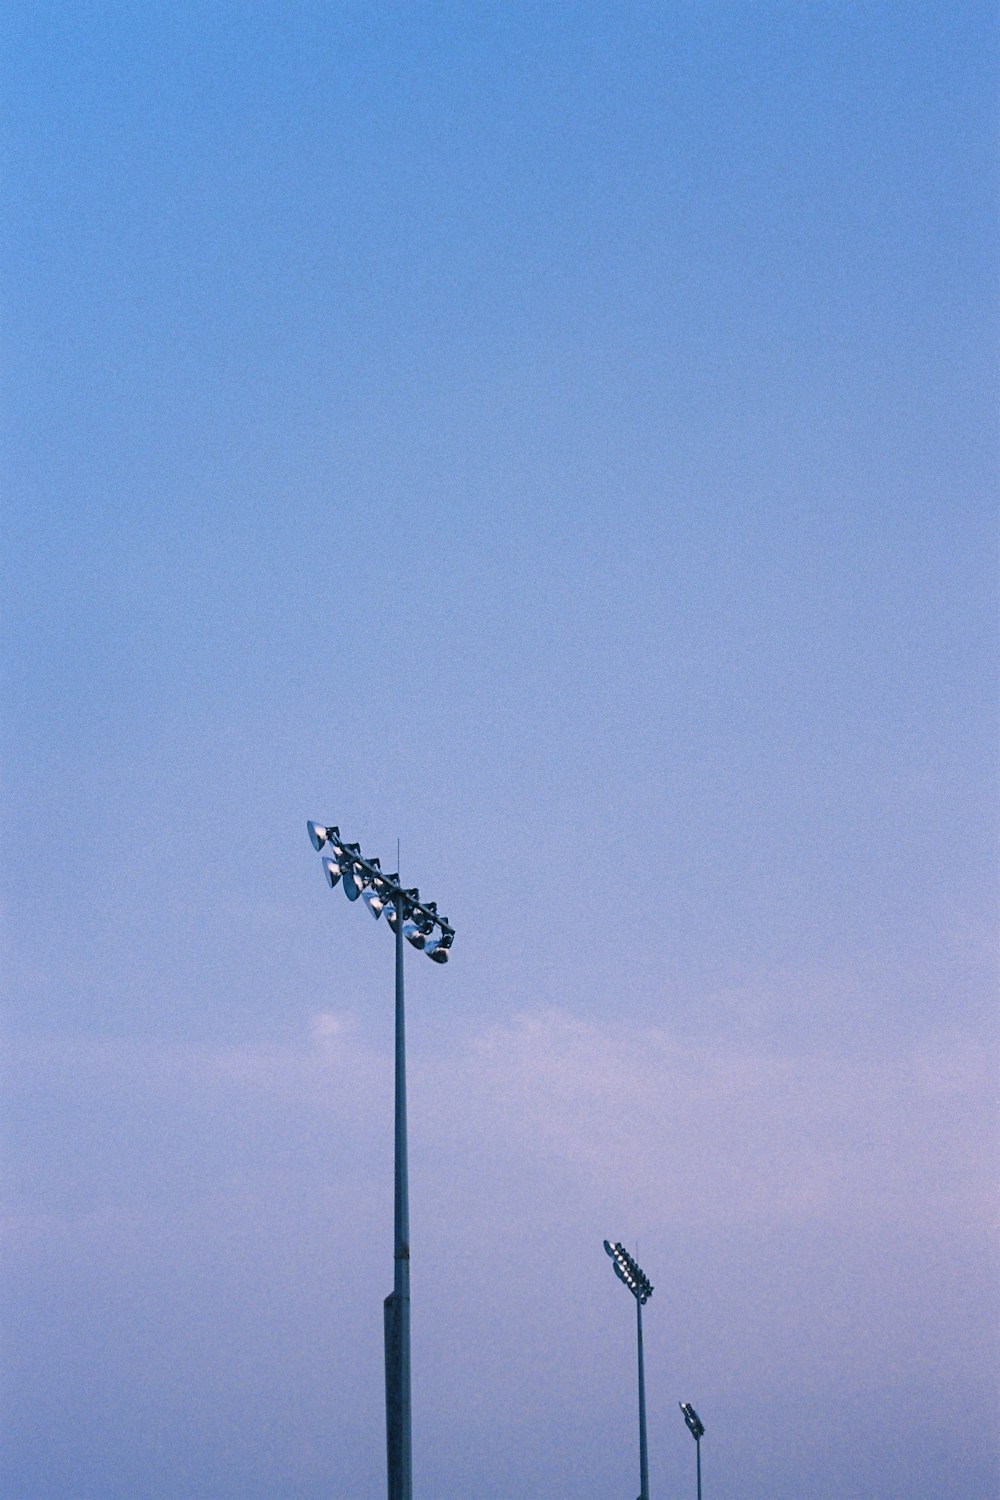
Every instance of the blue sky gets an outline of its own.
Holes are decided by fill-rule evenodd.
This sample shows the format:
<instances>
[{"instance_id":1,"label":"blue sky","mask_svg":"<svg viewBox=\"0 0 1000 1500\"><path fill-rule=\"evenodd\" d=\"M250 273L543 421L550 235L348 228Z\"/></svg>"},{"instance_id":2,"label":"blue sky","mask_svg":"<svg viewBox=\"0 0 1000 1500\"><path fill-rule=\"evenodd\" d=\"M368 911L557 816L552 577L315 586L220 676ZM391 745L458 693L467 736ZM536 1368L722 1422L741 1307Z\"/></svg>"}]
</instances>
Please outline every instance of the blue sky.
<instances>
[{"instance_id":1,"label":"blue sky","mask_svg":"<svg viewBox=\"0 0 1000 1500\"><path fill-rule=\"evenodd\" d=\"M5 1489L25 1500L289 1500L382 1494L381 1300L391 1285L391 942L323 883L303 824L325 818L401 869L457 926L452 964L409 963L416 1489L437 1499L625 1493L636 1481L632 1322L600 1241L635 1242L656 1289L647 1320L653 1492L675 1492L693 1477L678 1398L706 1420L706 1487L721 1500L986 1500L996 1489L988 1190L995 1136L985 1062L996 992L995 17L985 4L704 4L15 5L4 19L6 719Z\"/></svg>"}]
</instances>

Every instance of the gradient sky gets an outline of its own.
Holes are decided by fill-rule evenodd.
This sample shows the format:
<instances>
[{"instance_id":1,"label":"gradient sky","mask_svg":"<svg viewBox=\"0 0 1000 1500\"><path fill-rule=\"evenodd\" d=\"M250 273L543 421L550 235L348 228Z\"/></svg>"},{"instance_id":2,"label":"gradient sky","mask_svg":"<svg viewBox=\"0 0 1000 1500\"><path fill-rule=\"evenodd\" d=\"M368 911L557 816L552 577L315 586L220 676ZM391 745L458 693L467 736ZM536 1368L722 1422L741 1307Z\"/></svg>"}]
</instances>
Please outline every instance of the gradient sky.
<instances>
[{"instance_id":1,"label":"gradient sky","mask_svg":"<svg viewBox=\"0 0 1000 1500\"><path fill-rule=\"evenodd\" d=\"M993 5L969 3L294 3L12 3L3 16L6 716L3 1494L23 1500L367 1500L384 1494L381 1300L391 1287L391 939L324 884L304 820L329 820L419 886L458 929L450 966L409 958L415 1492L419 1500L592 1500L638 1489L633 1308L601 1249L606 1234L635 1248L656 1289L646 1317L652 1496L694 1494L694 1452L676 1405L690 1399L705 1419L705 1496L722 1500L994 1500L995 1271L988 1234L995 1137L987 1059L996 989L995 319L997 31Z\"/></svg>"}]
</instances>

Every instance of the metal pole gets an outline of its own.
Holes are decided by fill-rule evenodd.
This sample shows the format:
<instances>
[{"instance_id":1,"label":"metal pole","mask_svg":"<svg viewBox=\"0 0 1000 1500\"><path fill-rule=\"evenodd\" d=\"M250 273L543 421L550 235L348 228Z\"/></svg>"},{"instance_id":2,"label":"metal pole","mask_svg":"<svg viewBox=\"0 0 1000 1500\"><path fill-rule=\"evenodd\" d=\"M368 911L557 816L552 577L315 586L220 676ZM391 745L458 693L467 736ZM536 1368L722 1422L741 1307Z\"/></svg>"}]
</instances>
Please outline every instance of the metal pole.
<instances>
[{"instance_id":1,"label":"metal pole","mask_svg":"<svg viewBox=\"0 0 1000 1500\"><path fill-rule=\"evenodd\" d=\"M395 1070L394 1289L384 1302L388 1500L412 1500L409 1235L406 1112L404 989L403 976L403 897L401 891L396 898L395 969Z\"/></svg>"},{"instance_id":2,"label":"metal pole","mask_svg":"<svg viewBox=\"0 0 1000 1500\"><path fill-rule=\"evenodd\" d=\"M639 1500L649 1500L645 1392L641 1300L636 1297L637 1317L638 1380L639 1396L640 1471L640 1493Z\"/></svg>"},{"instance_id":3,"label":"metal pole","mask_svg":"<svg viewBox=\"0 0 1000 1500\"><path fill-rule=\"evenodd\" d=\"M701 1462L700 1461L700 1437L696 1441L697 1488L697 1500L702 1500Z\"/></svg>"}]
</instances>

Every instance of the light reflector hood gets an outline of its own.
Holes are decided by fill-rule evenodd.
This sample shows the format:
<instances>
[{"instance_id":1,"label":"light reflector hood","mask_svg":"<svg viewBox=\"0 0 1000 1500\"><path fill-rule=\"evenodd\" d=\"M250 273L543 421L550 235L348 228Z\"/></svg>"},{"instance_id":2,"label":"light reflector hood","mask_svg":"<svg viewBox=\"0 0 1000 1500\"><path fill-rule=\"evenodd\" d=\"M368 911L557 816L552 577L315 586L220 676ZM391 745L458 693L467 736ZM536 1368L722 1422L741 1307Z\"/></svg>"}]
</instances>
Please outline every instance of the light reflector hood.
<instances>
[{"instance_id":1,"label":"light reflector hood","mask_svg":"<svg viewBox=\"0 0 1000 1500\"><path fill-rule=\"evenodd\" d=\"M335 827L328 827L309 820L307 827L310 839L317 852L321 851L326 843L339 840L339 829Z\"/></svg>"}]
</instances>

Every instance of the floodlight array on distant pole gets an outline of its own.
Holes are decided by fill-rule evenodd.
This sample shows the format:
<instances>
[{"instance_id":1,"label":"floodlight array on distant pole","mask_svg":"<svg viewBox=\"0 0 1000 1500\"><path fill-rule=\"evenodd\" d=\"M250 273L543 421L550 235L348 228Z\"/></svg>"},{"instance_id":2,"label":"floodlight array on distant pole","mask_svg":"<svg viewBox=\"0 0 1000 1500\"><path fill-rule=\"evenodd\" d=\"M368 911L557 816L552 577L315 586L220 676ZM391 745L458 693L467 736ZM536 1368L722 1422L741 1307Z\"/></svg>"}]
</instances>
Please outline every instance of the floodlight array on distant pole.
<instances>
[{"instance_id":1,"label":"floodlight array on distant pole","mask_svg":"<svg viewBox=\"0 0 1000 1500\"><path fill-rule=\"evenodd\" d=\"M421 901L418 889L401 887L398 873L383 874L378 858L363 858L359 844L342 841L338 827L307 823L310 840L318 853L328 846L331 853L322 859L327 882L334 889L339 883L350 901L362 900L376 920L384 910L395 937L395 1101L394 1162L394 1290L384 1301L385 1364L388 1500L412 1500L409 1235L406 1112L404 992L403 983L404 940L439 964L447 963L455 931L446 918L438 915L436 903Z\"/></svg>"},{"instance_id":2,"label":"floodlight array on distant pole","mask_svg":"<svg viewBox=\"0 0 1000 1500\"><path fill-rule=\"evenodd\" d=\"M679 1404L686 1424L696 1443L697 1500L702 1500L702 1490L700 1452L700 1442L705 1430L703 1423L690 1403L680 1402Z\"/></svg>"},{"instance_id":3,"label":"floodlight array on distant pole","mask_svg":"<svg viewBox=\"0 0 1000 1500\"><path fill-rule=\"evenodd\" d=\"M639 1405L640 1471L640 1494L637 1500L649 1500L647 1440L642 1321L642 1307L652 1294L654 1288L635 1260L625 1249L621 1243L604 1240L605 1251L612 1259L614 1272L633 1295L636 1301Z\"/></svg>"}]
</instances>

